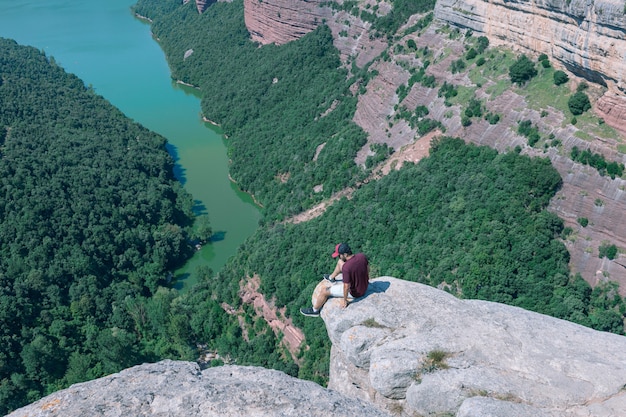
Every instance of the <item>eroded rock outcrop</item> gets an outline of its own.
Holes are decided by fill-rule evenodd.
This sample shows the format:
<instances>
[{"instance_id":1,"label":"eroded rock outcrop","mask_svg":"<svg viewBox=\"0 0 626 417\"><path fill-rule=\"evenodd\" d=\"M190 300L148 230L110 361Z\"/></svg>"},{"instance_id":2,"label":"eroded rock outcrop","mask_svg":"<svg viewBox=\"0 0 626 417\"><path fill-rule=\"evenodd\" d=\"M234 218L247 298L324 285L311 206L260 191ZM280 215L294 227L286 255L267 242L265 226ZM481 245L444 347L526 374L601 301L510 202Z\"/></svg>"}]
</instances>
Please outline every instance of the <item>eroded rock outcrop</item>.
<instances>
[{"instance_id":1,"label":"eroded rock outcrop","mask_svg":"<svg viewBox=\"0 0 626 417\"><path fill-rule=\"evenodd\" d=\"M257 367L226 366L206 369L202 372L196 363L167 361L157 363L140 365L100 379L76 385L50 395L30 405L11 413L9 417L100 417L156 416L165 417L272 417L330 416L359 417L365 416L389 417L389 415L360 400L348 398L337 392L326 389L312 382L299 380L281 372Z\"/></svg>"},{"instance_id":2,"label":"eroded rock outcrop","mask_svg":"<svg viewBox=\"0 0 626 417\"><path fill-rule=\"evenodd\" d=\"M283 44L299 38L313 30L327 18L331 16L330 9L319 7L321 0L244 0L244 19L252 40L264 44Z\"/></svg>"},{"instance_id":3,"label":"eroded rock outcrop","mask_svg":"<svg viewBox=\"0 0 626 417\"><path fill-rule=\"evenodd\" d=\"M536 417L542 416L561 417L593 416L604 417L623 415L626 405L626 337L597 331L565 321L502 304L476 300L460 300L445 292L428 286L387 277L373 279L367 296L342 311L337 300L331 300L321 312L332 342L330 387L348 396L366 399L391 410L403 409L403 415L425 415Z\"/></svg>"},{"instance_id":4,"label":"eroded rock outcrop","mask_svg":"<svg viewBox=\"0 0 626 417\"><path fill-rule=\"evenodd\" d=\"M626 96L617 94L607 93L596 102L595 113L605 120L605 122L619 131L626 137Z\"/></svg>"}]
</instances>

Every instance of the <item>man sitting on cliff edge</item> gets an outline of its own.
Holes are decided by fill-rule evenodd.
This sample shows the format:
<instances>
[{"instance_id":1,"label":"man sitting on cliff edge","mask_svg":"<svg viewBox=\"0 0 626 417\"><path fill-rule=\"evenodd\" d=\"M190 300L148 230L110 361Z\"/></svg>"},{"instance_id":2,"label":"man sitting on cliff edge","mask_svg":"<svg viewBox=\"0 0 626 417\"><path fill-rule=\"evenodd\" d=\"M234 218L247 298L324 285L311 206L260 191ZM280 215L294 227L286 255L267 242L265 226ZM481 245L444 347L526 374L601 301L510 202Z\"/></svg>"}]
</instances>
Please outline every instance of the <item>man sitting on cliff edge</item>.
<instances>
[{"instance_id":1,"label":"man sitting on cliff edge","mask_svg":"<svg viewBox=\"0 0 626 417\"><path fill-rule=\"evenodd\" d=\"M362 253L352 254L351 248L345 243L341 243L336 246L335 251L332 255L333 258L339 258L334 272L317 285L313 293L312 300L313 308L300 308L301 315L317 317L321 309L326 302L330 297L342 297L342 308L346 308L350 300L361 297L366 293L369 283L369 267L367 257ZM342 282L334 283L340 269L341 270Z\"/></svg>"}]
</instances>

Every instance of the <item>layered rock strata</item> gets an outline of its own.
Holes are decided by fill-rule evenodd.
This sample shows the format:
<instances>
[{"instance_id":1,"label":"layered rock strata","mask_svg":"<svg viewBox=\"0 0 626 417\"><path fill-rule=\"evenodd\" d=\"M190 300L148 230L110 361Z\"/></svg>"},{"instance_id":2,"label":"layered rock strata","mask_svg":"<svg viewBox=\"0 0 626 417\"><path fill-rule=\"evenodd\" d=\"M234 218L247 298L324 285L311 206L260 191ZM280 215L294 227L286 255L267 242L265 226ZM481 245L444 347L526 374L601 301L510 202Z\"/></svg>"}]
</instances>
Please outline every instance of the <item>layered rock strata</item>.
<instances>
[{"instance_id":1,"label":"layered rock strata","mask_svg":"<svg viewBox=\"0 0 626 417\"><path fill-rule=\"evenodd\" d=\"M592 81L606 85L610 91L626 93L626 19L623 0L517 0L513 1L497 0L492 1L476 0L439 0L435 8L435 17L461 27L472 29L477 34L487 36L493 45L504 45L515 50L535 54L545 53L553 61L559 62L570 71Z\"/></svg>"},{"instance_id":2,"label":"layered rock strata","mask_svg":"<svg viewBox=\"0 0 626 417\"><path fill-rule=\"evenodd\" d=\"M626 137L626 96L617 94L607 93L596 102L595 112L609 125L613 127Z\"/></svg>"},{"instance_id":3,"label":"layered rock strata","mask_svg":"<svg viewBox=\"0 0 626 417\"><path fill-rule=\"evenodd\" d=\"M382 37L370 36L371 23L365 21L349 12L343 11L334 11L332 18L327 19L327 23L332 32L334 40L334 46L339 50L342 62L346 63L351 59L353 59L358 68L362 68L381 54L388 46L386 40ZM371 3L376 4L376 2L369 1Z\"/></svg>"},{"instance_id":4,"label":"layered rock strata","mask_svg":"<svg viewBox=\"0 0 626 417\"><path fill-rule=\"evenodd\" d=\"M435 8L435 16L439 19L457 26L471 29L478 35L486 35L494 46L502 45L519 52L535 55L546 54L554 64L588 80L608 87L608 97L600 99L596 110L608 124L621 132L626 134L626 17L624 2L620 0L496 0L492 1L476 0L439 0Z\"/></svg>"},{"instance_id":5,"label":"layered rock strata","mask_svg":"<svg viewBox=\"0 0 626 417\"><path fill-rule=\"evenodd\" d=\"M298 39L313 30L326 19L331 16L330 9L319 7L321 0L244 0L244 19L252 40L265 45L272 43L280 45Z\"/></svg>"}]
</instances>

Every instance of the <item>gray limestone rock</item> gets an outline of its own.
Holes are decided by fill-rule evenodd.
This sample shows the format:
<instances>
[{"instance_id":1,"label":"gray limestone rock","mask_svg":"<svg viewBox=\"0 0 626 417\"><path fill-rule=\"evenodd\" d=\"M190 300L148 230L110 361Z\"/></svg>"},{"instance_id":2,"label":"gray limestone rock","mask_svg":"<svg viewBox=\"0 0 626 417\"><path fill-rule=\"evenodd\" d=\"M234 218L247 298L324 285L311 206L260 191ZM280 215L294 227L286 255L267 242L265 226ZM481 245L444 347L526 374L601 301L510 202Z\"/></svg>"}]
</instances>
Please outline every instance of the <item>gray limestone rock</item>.
<instances>
[{"instance_id":1,"label":"gray limestone rock","mask_svg":"<svg viewBox=\"0 0 626 417\"><path fill-rule=\"evenodd\" d=\"M626 337L597 331L562 320L497 303L475 300L462 300L438 289L389 277L381 277L371 281L369 293L343 310L337 300L330 300L321 312L333 345L329 387L355 397L367 399L390 411L394 401L401 401L404 412L408 415L502 416L534 417L539 416L589 416L606 417L626 415Z\"/></svg>"},{"instance_id":2,"label":"gray limestone rock","mask_svg":"<svg viewBox=\"0 0 626 417\"><path fill-rule=\"evenodd\" d=\"M158 363L140 365L100 379L75 385L50 395L30 405L11 413L8 417L127 417L131 416L180 417L231 417L340 416L351 417L372 416L389 417L389 415L362 401L347 397L335 391L326 389L312 382L299 380L278 371L255 367L226 366L211 368L201 371L196 363L165 360Z\"/></svg>"}]
</instances>

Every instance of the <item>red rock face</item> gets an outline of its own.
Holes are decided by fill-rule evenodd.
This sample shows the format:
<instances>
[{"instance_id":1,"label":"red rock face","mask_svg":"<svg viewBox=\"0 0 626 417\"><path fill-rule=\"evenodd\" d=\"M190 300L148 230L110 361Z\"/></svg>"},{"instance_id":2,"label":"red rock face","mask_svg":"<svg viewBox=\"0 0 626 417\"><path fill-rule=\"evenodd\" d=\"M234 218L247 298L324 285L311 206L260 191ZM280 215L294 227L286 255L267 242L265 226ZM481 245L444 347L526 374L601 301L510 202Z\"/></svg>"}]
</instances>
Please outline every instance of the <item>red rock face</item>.
<instances>
[{"instance_id":1,"label":"red rock face","mask_svg":"<svg viewBox=\"0 0 626 417\"><path fill-rule=\"evenodd\" d=\"M606 123L626 136L626 96L615 95L611 94L606 94L598 100L596 104L596 113L603 118Z\"/></svg>"},{"instance_id":2,"label":"red rock face","mask_svg":"<svg viewBox=\"0 0 626 417\"><path fill-rule=\"evenodd\" d=\"M298 39L314 29L326 19L331 16L330 9L319 7L321 0L244 0L244 19L252 40L264 44L283 44Z\"/></svg>"},{"instance_id":3,"label":"red rock face","mask_svg":"<svg viewBox=\"0 0 626 417\"><path fill-rule=\"evenodd\" d=\"M196 6L199 13L202 14L211 3L213 3L213 1L207 0L196 0Z\"/></svg>"}]
</instances>

